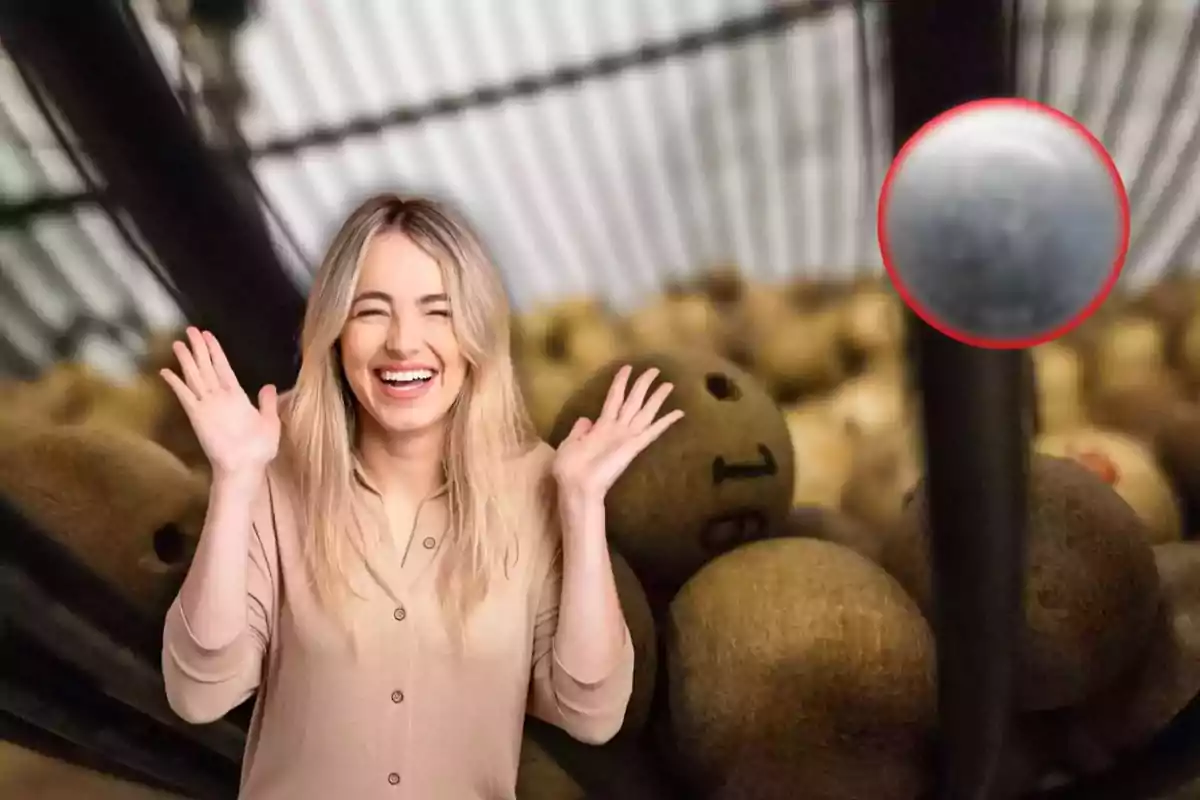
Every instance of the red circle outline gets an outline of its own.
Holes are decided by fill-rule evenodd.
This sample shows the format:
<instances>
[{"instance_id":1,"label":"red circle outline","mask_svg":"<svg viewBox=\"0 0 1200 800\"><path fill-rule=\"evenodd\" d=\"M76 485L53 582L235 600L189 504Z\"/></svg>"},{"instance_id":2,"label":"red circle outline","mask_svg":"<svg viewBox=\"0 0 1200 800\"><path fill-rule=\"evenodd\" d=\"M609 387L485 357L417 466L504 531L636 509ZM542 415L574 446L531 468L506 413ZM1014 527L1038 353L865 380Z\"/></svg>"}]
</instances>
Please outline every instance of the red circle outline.
<instances>
[{"instance_id":1,"label":"red circle outline","mask_svg":"<svg viewBox=\"0 0 1200 800\"><path fill-rule=\"evenodd\" d=\"M877 209L877 238L884 267L891 282L909 309L926 323L943 334L964 344L985 349L1006 350L1030 348L1056 339L1079 326L1095 313L1108 297L1121 275L1129 248L1130 232L1130 212L1128 196L1122 179L1112 158L1099 140L1083 125L1068 115L1052 107L1025 98L989 98L965 103L940 114L920 127L902 147L891 164L882 184ZM956 330L920 304L904 284L895 268L887 234L886 219L893 184L898 168L921 140L938 126L962 114L984 107L1018 107L1047 115L1065 123L1082 136L1098 157L1110 176L1118 202L1120 222L1117 251L1108 277L1094 299L1070 320L1044 333L1019 339L1000 339L975 336Z\"/></svg>"}]
</instances>

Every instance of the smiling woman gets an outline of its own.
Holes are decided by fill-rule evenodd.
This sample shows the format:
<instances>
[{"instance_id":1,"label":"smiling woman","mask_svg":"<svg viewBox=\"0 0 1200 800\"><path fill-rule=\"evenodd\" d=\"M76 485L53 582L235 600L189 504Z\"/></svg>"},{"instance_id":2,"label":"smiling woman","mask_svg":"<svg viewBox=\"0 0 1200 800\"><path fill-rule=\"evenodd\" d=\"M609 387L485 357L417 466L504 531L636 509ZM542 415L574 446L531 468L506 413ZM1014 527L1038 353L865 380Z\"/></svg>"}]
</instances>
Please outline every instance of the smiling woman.
<instances>
[{"instance_id":1,"label":"smiling woman","mask_svg":"<svg viewBox=\"0 0 1200 800\"><path fill-rule=\"evenodd\" d=\"M658 415L673 385L654 383L658 370L618 370L601 410L576 424L555 450L535 437L518 394L509 351L508 305L496 270L467 225L445 207L427 200L381 194L358 206L335 237L311 290L301 340L301 367L296 386L279 401L270 386L250 404L213 335L193 329L175 348L183 377L165 370L213 467L213 486L201 541L184 584L167 617L162 658L168 696L179 715L196 723L216 719L257 693L239 797L514 798L524 714L533 714L583 742L606 742L620 729L632 689L634 651L617 592L605 534L605 494L631 461L683 415L680 410Z\"/></svg>"}]
</instances>

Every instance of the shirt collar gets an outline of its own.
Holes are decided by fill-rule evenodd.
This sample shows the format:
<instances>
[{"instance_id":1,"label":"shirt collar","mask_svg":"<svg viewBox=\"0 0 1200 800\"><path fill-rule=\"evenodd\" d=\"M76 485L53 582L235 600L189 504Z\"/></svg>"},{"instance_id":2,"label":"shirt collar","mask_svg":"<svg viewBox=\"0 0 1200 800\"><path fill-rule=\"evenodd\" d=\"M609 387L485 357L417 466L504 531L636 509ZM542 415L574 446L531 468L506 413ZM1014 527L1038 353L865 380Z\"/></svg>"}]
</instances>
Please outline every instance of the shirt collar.
<instances>
[{"instance_id":1,"label":"shirt collar","mask_svg":"<svg viewBox=\"0 0 1200 800\"><path fill-rule=\"evenodd\" d=\"M377 496L381 496L379 489L371 482L363 465L356 454L353 460L353 475L356 482L364 489ZM426 499L432 499L440 497L448 492L449 486L449 480L444 480L441 485Z\"/></svg>"}]
</instances>

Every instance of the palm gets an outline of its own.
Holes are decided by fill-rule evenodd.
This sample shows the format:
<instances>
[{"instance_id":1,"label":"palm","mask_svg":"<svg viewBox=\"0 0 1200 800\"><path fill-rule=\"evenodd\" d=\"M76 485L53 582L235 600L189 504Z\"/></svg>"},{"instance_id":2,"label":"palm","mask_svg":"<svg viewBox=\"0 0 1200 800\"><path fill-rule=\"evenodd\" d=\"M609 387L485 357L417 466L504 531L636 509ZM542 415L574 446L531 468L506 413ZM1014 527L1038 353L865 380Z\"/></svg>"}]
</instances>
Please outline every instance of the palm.
<instances>
[{"instance_id":1,"label":"palm","mask_svg":"<svg viewBox=\"0 0 1200 800\"><path fill-rule=\"evenodd\" d=\"M178 397L192 425L198 441L215 471L229 473L258 469L269 463L276 456L280 435L280 426L274 388L267 386L260 394L260 407L255 407L238 382L218 342L212 334L189 328L187 333L188 343L175 342L174 351L179 361L182 378L169 370L163 370L163 376Z\"/></svg>"},{"instance_id":2,"label":"palm","mask_svg":"<svg viewBox=\"0 0 1200 800\"><path fill-rule=\"evenodd\" d=\"M622 367L615 377L600 413L594 423L584 418L579 419L564 441L558 447L555 460L555 474L560 484L567 484L570 488L603 495L636 457L668 428L683 417L683 411L676 410L659 417L658 413L673 387L670 383L663 383L648 397L651 385L658 374L658 369L649 369L642 374L626 394L631 371L630 367Z\"/></svg>"}]
</instances>

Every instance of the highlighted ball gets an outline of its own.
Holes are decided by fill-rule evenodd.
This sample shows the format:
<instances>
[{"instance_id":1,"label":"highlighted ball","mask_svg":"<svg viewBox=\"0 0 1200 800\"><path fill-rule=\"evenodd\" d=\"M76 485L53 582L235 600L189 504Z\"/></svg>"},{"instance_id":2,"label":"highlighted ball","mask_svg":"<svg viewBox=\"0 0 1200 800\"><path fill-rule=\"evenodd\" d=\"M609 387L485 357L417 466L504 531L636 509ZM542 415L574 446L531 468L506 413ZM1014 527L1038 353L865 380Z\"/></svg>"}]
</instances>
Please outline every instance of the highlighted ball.
<instances>
[{"instance_id":1,"label":"highlighted ball","mask_svg":"<svg viewBox=\"0 0 1200 800\"><path fill-rule=\"evenodd\" d=\"M997 99L966 103L930 121L904 145L886 176L878 207L878 237L885 266L899 294L917 315L944 334L969 345L997 349L1025 348L1049 341L1079 325L1102 304L1118 279L1129 243L1129 203L1117 169L1103 147L1081 124L1053 109L1027 100Z\"/></svg>"}]
</instances>

